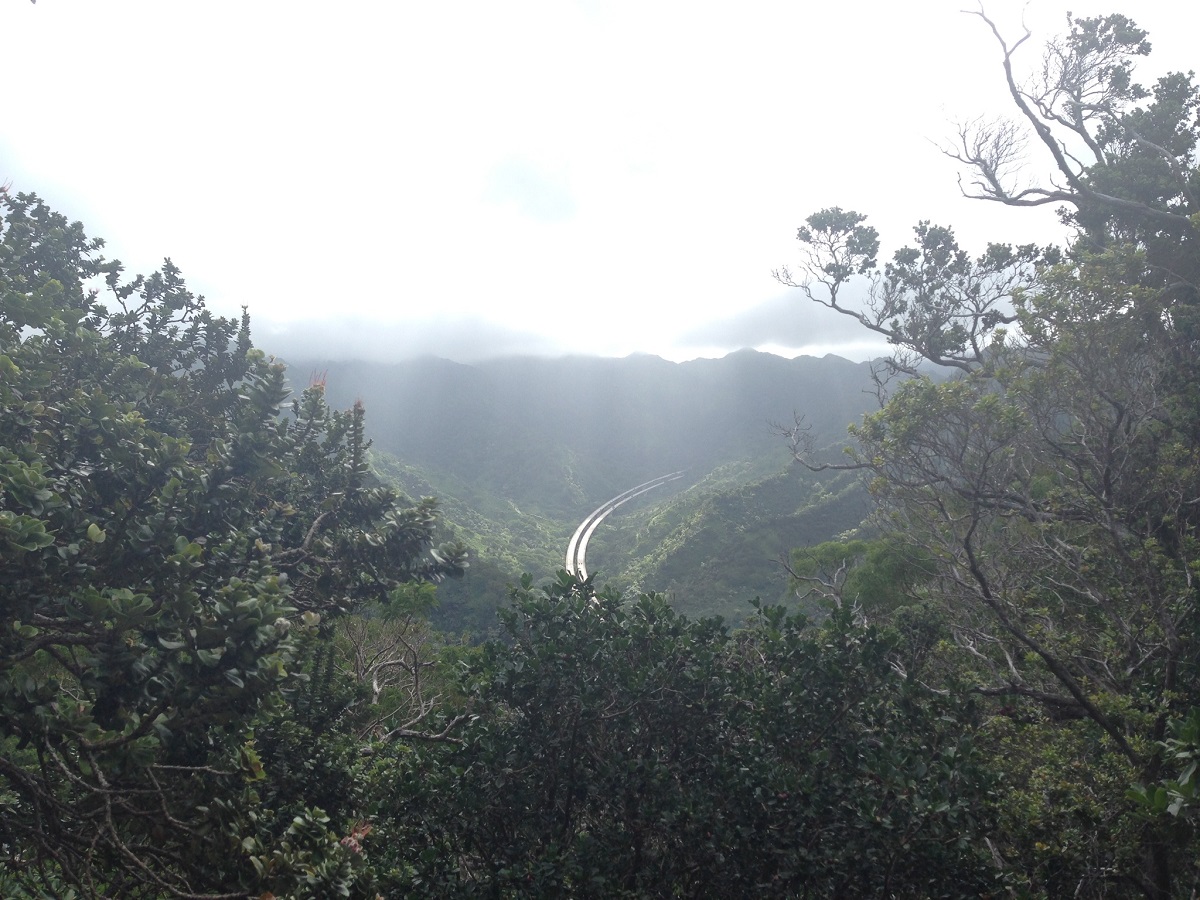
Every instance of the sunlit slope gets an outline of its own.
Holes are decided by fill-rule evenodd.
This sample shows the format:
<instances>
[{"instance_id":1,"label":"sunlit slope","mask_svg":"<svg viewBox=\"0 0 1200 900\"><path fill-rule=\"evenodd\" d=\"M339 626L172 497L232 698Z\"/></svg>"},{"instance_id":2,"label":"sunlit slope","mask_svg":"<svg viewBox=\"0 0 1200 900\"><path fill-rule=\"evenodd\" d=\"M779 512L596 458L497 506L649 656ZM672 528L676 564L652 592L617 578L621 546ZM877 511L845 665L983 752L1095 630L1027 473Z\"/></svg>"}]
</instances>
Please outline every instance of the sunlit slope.
<instances>
[{"instance_id":1,"label":"sunlit slope","mask_svg":"<svg viewBox=\"0 0 1200 900\"><path fill-rule=\"evenodd\" d=\"M792 547L821 543L858 526L868 511L867 495L859 480L848 474L814 474L797 467L764 477L755 477L747 464L731 464L715 470L698 483L663 502L614 518L596 533L589 550L589 568L606 573L617 587L668 592L674 606L690 616L720 615L733 621L744 617L756 596L769 604L787 600L788 576L780 562Z\"/></svg>"},{"instance_id":2,"label":"sunlit slope","mask_svg":"<svg viewBox=\"0 0 1200 900\"><path fill-rule=\"evenodd\" d=\"M868 366L833 357L787 359L747 350L719 359L675 363L644 355L621 359L577 357L501 359L469 366L436 359L406 361L391 365L295 360L295 372L326 372L327 395L332 404L366 403L368 428L377 448L431 474L436 482L449 477L511 501L533 513L575 520L607 499L661 472L685 469L698 478L722 464L771 454L785 461L787 449L770 424L791 421L795 412L803 414L822 443L842 440L847 425L872 406Z\"/></svg>"},{"instance_id":3,"label":"sunlit slope","mask_svg":"<svg viewBox=\"0 0 1200 900\"><path fill-rule=\"evenodd\" d=\"M601 582L670 592L683 610L740 618L753 596L778 600L787 582L775 560L793 546L824 541L857 524L866 508L850 479L789 468L790 452L775 426L803 414L815 441L835 447L846 441L846 426L874 406L869 367L834 357L787 359L744 350L723 359L673 363L654 357L541 359L513 358L468 366L436 359L379 364L292 360L296 373L322 372L331 404L365 403L377 472L411 495L438 495L449 526L473 548L474 561L466 579L442 585L441 625L456 629L487 630L507 585L526 571L543 580L560 568L567 541L579 522L602 502L662 472L684 470L685 477L621 509L598 528L589 551L589 568Z\"/></svg>"}]
</instances>

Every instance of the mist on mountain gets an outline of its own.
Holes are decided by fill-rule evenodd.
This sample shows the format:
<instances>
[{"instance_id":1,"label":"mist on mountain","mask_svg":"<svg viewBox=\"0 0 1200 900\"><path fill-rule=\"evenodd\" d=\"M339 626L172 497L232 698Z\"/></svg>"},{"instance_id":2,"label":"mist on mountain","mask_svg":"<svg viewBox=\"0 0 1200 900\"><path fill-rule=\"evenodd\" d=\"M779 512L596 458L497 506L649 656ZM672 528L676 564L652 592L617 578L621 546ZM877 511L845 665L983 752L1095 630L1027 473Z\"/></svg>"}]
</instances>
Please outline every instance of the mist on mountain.
<instances>
[{"instance_id":1,"label":"mist on mountain","mask_svg":"<svg viewBox=\"0 0 1200 900\"><path fill-rule=\"evenodd\" d=\"M370 320L340 313L297 321L255 316L253 324L256 341L287 359L394 364L431 356L466 364L520 357L600 356L617 358L647 354L674 361L722 357L743 348L755 348L786 357L835 355L857 362L888 355L887 345L862 329L854 320L815 304L800 302L794 292L783 292L767 300L747 307L732 306L727 314L708 319L681 317L671 330L624 332L614 338L602 326L603 310L597 310L596 328L564 327L551 335L523 329L493 319L440 314L422 317L406 311L402 322L379 316ZM564 297L564 308L575 302Z\"/></svg>"},{"instance_id":2,"label":"mist on mountain","mask_svg":"<svg viewBox=\"0 0 1200 900\"><path fill-rule=\"evenodd\" d=\"M825 541L861 522L867 508L856 479L835 473L818 476L794 466L781 429L801 416L813 440L837 458L849 425L877 404L869 365L832 356L787 358L747 349L719 358L673 362L643 353L623 358L519 356L464 363L431 357L386 363L315 358L287 360L297 388L314 376L324 381L327 400L337 408L362 401L379 471L411 495L438 495L448 521L473 545L475 562L464 581L445 585L447 626L479 628L504 595L504 582L527 572L544 579L562 567L566 541L581 519L603 502L656 476L683 470L685 476L621 508L599 531L588 569L625 589L675 591L687 611L740 617L756 595L775 600L786 591L787 579L775 560L794 546ZM471 604L491 604L482 613Z\"/></svg>"}]
</instances>

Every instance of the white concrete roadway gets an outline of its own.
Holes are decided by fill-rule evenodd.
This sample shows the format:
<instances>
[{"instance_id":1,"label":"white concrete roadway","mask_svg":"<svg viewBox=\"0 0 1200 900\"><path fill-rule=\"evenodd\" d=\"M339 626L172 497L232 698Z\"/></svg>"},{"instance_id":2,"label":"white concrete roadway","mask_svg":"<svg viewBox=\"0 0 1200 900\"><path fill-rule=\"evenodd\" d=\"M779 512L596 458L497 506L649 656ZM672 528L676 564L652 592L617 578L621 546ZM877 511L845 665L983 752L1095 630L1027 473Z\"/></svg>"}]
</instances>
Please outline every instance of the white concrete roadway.
<instances>
[{"instance_id":1,"label":"white concrete roadway","mask_svg":"<svg viewBox=\"0 0 1200 900\"><path fill-rule=\"evenodd\" d=\"M637 496L682 476L684 472L680 471L656 478L628 490L604 503L583 520L569 541L565 561L565 567L567 572L581 579L587 579L585 556L588 542L599 524L619 506Z\"/></svg>"}]
</instances>

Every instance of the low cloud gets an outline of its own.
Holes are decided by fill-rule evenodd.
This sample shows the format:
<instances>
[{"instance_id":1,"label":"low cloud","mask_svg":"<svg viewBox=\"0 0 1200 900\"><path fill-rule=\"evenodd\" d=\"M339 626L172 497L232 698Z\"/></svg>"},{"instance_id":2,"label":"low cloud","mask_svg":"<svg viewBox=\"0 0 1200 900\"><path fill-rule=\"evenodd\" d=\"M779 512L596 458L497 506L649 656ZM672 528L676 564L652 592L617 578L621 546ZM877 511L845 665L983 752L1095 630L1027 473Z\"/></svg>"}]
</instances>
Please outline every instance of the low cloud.
<instances>
[{"instance_id":1,"label":"low cloud","mask_svg":"<svg viewBox=\"0 0 1200 900\"><path fill-rule=\"evenodd\" d=\"M833 354L858 361L884 356L890 349L883 340L850 318L808 302L794 293L777 296L747 310L718 319L686 326L675 334L630 334L617 346L606 347L587 333L569 329L558 339L487 320L459 315L411 321L380 321L351 317L281 321L258 317L252 320L253 342L263 350L283 358L392 362L431 355L463 363L510 356L557 356L574 353L622 356L630 352L643 352L678 361L691 358L720 356L747 347L784 356Z\"/></svg>"},{"instance_id":2,"label":"low cloud","mask_svg":"<svg viewBox=\"0 0 1200 900\"><path fill-rule=\"evenodd\" d=\"M865 329L855 320L809 301L795 292L779 295L745 311L694 326L681 334L676 342L683 347L707 347L731 351L746 347L765 349L786 355L833 353L851 358L868 358L886 354L889 348L883 339Z\"/></svg>"},{"instance_id":3,"label":"low cloud","mask_svg":"<svg viewBox=\"0 0 1200 900\"><path fill-rule=\"evenodd\" d=\"M266 352L285 358L294 358L391 362L425 356L436 356L466 363L497 357L520 355L554 355L563 351L544 336L511 329L488 321L457 318L422 322L382 322L348 319L291 322L253 321L254 344Z\"/></svg>"}]
</instances>

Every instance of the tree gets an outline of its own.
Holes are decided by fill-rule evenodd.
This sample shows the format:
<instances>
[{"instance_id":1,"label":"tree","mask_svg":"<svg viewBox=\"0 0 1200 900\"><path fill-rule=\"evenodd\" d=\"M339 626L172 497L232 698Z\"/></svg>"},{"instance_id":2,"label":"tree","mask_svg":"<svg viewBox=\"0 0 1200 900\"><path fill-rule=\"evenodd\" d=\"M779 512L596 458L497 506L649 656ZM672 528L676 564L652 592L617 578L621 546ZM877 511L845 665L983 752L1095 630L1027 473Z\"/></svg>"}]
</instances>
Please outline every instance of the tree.
<instances>
[{"instance_id":1,"label":"tree","mask_svg":"<svg viewBox=\"0 0 1200 900\"><path fill-rule=\"evenodd\" d=\"M1162 783L1164 739L1197 702L1197 584L1200 471L1195 328L1200 268L1195 217L1197 98L1190 76L1169 75L1148 92L1132 81L1132 57L1149 52L1144 34L1123 16L1075 21L1069 36L1051 44L1035 87L1018 87L1011 47L998 36L1013 103L1057 169L1055 186L1016 189L1010 175L1023 144L1011 123L964 130L955 154L974 173L967 192L1012 205L1069 204L1064 216L1078 234L1068 251L994 245L973 260L954 242L952 230L920 223L914 243L877 272L878 238L861 215L836 209L816 213L798 233L805 253L805 277L779 276L824 304L887 336L900 352L890 368L913 376L890 388L881 409L857 427L850 466L868 473L885 521L933 563L936 574L924 590L944 604L958 644L976 668L979 694L1040 709L1043 720L1088 733L1071 746L1094 748L1093 766L1123 771L1127 785ZM1195 889L1193 832L1182 816L1145 817L1120 791L1105 800L1114 831L1133 838L1100 849L1070 889L1089 893L1118 887L1156 898ZM843 289L854 279L867 279L867 303L857 307L843 301ZM954 378L934 380L915 366L921 360L954 370ZM802 430L793 432L798 458L809 459Z\"/></svg>"},{"instance_id":2,"label":"tree","mask_svg":"<svg viewBox=\"0 0 1200 900\"><path fill-rule=\"evenodd\" d=\"M90 896L244 896L255 884L338 883L354 862L318 809L287 824L258 815L262 769L252 730L280 710L301 639L326 618L365 599L384 599L402 583L458 571L465 564L459 547L430 548L436 506L430 499L411 506L368 478L362 406L343 413L327 409L320 384L311 386L281 415L287 389L283 368L252 347L248 315L237 321L211 315L168 259L160 273L126 281L120 264L100 256L102 244L28 194L0 197L0 609L0 843L11 883L33 891L62 884Z\"/></svg>"},{"instance_id":3,"label":"tree","mask_svg":"<svg viewBox=\"0 0 1200 900\"><path fill-rule=\"evenodd\" d=\"M437 735L416 729L443 705L439 647L425 617L436 601L435 589L429 583L419 583L390 598L387 605L379 604L362 608L357 615L343 618L338 622L337 637L340 670L349 681L363 687L365 695L356 731L361 739L370 736L383 742L414 737L426 740L449 739L450 733L466 716L454 717Z\"/></svg>"},{"instance_id":4,"label":"tree","mask_svg":"<svg viewBox=\"0 0 1200 900\"><path fill-rule=\"evenodd\" d=\"M994 869L978 837L990 826L985 801L991 782L963 727L974 711L901 676L892 664L900 636L856 625L846 611L835 611L819 629L777 607L760 609L744 632L731 633L716 618L693 622L675 613L661 596L643 595L627 600L565 575L539 591L526 578L504 615L509 641L491 643L468 666L473 718L459 745L438 747L437 778L407 778L402 820L378 823L394 844L418 848L415 865L392 893L624 896L960 896L996 888Z\"/></svg>"},{"instance_id":5,"label":"tree","mask_svg":"<svg viewBox=\"0 0 1200 900\"><path fill-rule=\"evenodd\" d=\"M929 563L913 553L914 548L893 533L882 538L839 540L793 550L787 569L792 581L792 588L799 597L809 597L859 610L868 618L908 604L915 594L914 588L925 583L933 573Z\"/></svg>"},{"instance_id":6,"label":"tree","mask_svg":"<svg viewBox=\"0 0 1200 900\"><path fill-rule=\"evenodd\" d=\"M1133 81L1136 58L1151 53L1147 33L1124 15L1072 19L1069 33L1047 44L1037 74L1024 81L1014 71L1015 54L1031 36L1028 30L1011 45L981 7L977 14L991 30L1001 50L1005 80L1018 117L1011 121L968 123L960 128L957 142L946 153L968 167L969 176L961 181L965 195L1017 207L1064 203L1063 219L1076 225L1092 247L1106 247L1116 239L1146 247L1149 266L1157 271L1163 287L1195 298L1195 253L1180 246L1197 233L1196 213L1200 211L1200 184L1196 169L1197 131L1195 119L1200 102L1192 74L1170 73L1148 89ZM1018 175L1024 170L1026 148L1032 145L1049 164L1050 182L1020 187Z\"/></svg>"}]
</instances>

